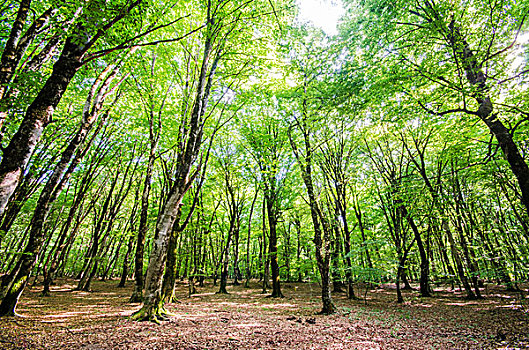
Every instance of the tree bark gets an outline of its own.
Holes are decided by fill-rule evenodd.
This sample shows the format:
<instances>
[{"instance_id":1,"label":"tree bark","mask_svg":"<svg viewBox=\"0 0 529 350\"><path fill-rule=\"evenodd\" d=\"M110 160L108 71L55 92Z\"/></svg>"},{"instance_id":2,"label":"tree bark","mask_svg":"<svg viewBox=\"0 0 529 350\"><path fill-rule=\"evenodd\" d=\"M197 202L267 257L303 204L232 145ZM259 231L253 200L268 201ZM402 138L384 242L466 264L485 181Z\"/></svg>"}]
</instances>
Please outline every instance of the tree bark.
<instances>
[{"instance_id":1,"label":"tree bark","mask_svg":"<svg viewBox=\"0 0 529 350\"><path fill-rule=\"evenodd\" d=\"M74 44L71 40L67 40L62 53L58 60L55 64L51 75L37 96L29 107L23 120L19 128L4 151L2 160L0 163L0 216L4 211L8 201L19 182L24 168L25 168L41 135L44 128L52 119L53 113L71 80L81 65L81 57L83 53L79 44Z\"/></svg>"},{"instance_id":2,"label":"tree bark","mask_svg":"<svg viewBox=\"0 0 529 350\"><path fill-rule=\"evenodd\" d=\"M252 217L259 190L259 188L256 188L253 200L250 209L248 220L248 229L246 245L246 279L244 285L247 289L249 287L251 276L252 276L250 254L251 229L252 225Z\"/></svg>"},{"instance_id":3,"label":"tree bark","mask_svg":"<svg viewBox=\"0 0 529 350\"><path fill-rule=\"evenodd\" d=\"M23 29L31 4L31 0L22 0L19 7L16 18L11 28L10 34L4 48L0 62L0 100L2 100L7 89L7 87L13 75L18 64L16 57L17 48L21 37ZM0 121L0 129L5 119L5 115Z\"/></svg>"},{"instance_id":4,"label":"tree bark","mask_svg":"<svg viewBox=\"0 0 529 350\"><path fill-rule=\"evenodd\" d=\"M422 238L417 226L404 205L403 206L403 215L408 222L414 234L415 239L419 251L420 259L420 291L421 297L431 297L429 282L429 261L423 242Z\"/></svg>"}]
</instances>

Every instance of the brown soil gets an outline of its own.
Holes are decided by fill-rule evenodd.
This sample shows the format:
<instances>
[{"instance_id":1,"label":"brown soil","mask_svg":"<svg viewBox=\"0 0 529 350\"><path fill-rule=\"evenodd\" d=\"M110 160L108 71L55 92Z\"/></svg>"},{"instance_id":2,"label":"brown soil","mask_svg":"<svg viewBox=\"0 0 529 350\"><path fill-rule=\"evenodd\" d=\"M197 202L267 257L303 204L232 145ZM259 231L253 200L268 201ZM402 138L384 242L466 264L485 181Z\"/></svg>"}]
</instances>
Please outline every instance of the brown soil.
<instances>
[{"instance_id":1,"label":"brown soil","mask_svg":"<svg viewBox=\"0 0 529 350\"><path fill-rule=\"evenodd\" d=\"M313 284L283 283L283 291L286 297L282 299L265 298L256 283L250 289L239 286L231 286L229 295L217 295L213 286L198 289L200 294L188 298L185 283L178 286L179 303L169 304L168 309L175 314L170 320L161 324L129 321L129 317L140 305L127 303L132 288L117 289L115 281L95 282L93 292L72 292L75 282L64 280L52 288L51 297L40 297L40 288L27 291L20 301L18 311L23 317L0 319L0 349L506 349L529 348L529 299L522 299L521 293L508 293L496 287L484 290L486 299L481 301L465 301L461 294L443 289L436 289L436 298L420 299L414 291L405 292L406 304L395 304L395 291L389 287L368 291L366 300L348 301L343 294L333 295L339 312L330 316L315 315L319 309L318 286Z\"/></svg>"}]
</instances>

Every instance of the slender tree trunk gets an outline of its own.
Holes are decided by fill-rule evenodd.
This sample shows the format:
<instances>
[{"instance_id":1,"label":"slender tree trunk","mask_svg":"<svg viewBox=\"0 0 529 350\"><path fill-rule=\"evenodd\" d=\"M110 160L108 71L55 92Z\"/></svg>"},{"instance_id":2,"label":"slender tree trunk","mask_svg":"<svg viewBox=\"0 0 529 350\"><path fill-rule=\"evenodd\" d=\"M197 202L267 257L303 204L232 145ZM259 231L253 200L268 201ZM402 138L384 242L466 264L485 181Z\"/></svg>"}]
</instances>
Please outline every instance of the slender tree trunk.
<instances>
[{"instance_id":1,"label":"slender tree trunk","mask_svg":"<svg viewBox=\"0 0 529 350\"><path fill-rule=\"evenodd\" d=\"M331 257L330 238L331 237L329 225L321 210L313 185L312 172L312 148L309 135L305 125L300 125L303 135L305 155L301 154L291 135L290 135L290 142L296 157L301 167L303 179L309 199L309 203L314 230L314 240L316 251L316 260L321 279L321 285L322 307L321 314L333 314L336 310L332 300L330 289L330 261Z\"/></svg>"},{"instance_id":2,"label":"slender tree trunk","mask_svg":"<svg viewBox=\"0 0 529 350\"><path fill-rule=\"evenodd\" d=\"M399 262L397 268L396 283L397 303L403 303L404 301L402 294L400 283L404 270L404 265L406 260L406 256L402 256L399 260Z\"/></svg>"},{"instance_id":3,"label":"slender tree trunk","mask_svg":"<svg viewBox=\"0 0 529 350\"><path fill-rule=\"evenodd\" d=\"M267 203L268 224L269 230L269 245L268 249L270 262L272 282L272 292L271 297L284 297L281 291L280 280L280 274L277 253L277 221L278 221L276 208L275 205L275 201L268 194Z\"/></svg>"},{"instance_id":4,"label":"slender tree trunk","mask_svg":"<svg viewBox=\"0 0 529 350\"><path fill-rule=\"evenodd\" d=\"M297 243L297 247L296 256L298 264L302 263L301 262L301 250L302 252L301 245L301 223L299 219L300 218L296 218L294 222L296 229ZM298 277L297 281L298 283L302 283L303 282L303 278L301 270L301 268L298 272Z\"/></svg>"},{"instance_id":5,"label":"slender tree trunk","mask_svg":"<svg viewBox=\"0 0 529 350\"><path fill-rule=\"evenodd\" d=\"M421 297L431 297L429 282L429 261L423 242L421 235L413 219L410 215L406 208L403 205L403 214L406 218L414 234L415 239L419 251L420 259L420 289Z\"/></svg>"},{"instance_id":6,"label":"slender tree trunk","mask_svg":"<svg viewBox=\"0 0 529 350\"><path fill-rule=\"evenodd\" d=\"M133 248L135 239L134 230L135 232L135 218L137 210L137 202L139 195L139 187L136 191L133 208L130 215L129 220L129 239L126 253L123 259L122 271L120 281L117 288L121 288L125 287L126 282L129 271L129 258Z\"/></svg>"},{"instance_id":7,"label":"slender tree trunk","mask_svg":"<svg viewBox=\"0 0 529 350\"><path fill-rule=\"evenodd\" d=\"M129 241L127 246L127 250L123 259L122 270L121 274L120 281L117 287L121 288L125 287L127 278L129 271L129 257L132 251L132 250L134 243L134 236L132 233L129 237Z\"/></svg>"},{"instance_id":8,"label":"slender tree trunk","mask_svg":"<svg viewBox=\"0 0 529 350\"><path fill-rule=\"evenodd\" d=\"M253 200L250 209L248 221L248 229L246 245L246 280L244 286L247 288L249 288L250 281L252 273L251 268L251 261L250 257L251 257L250 247L251 235L252 217L259 190L260 189L256 188Z\"/></svg>"},{"instance_id":9,"label":"slender tree trunk","mask_svg":"<svg viewBox=\"0 0 529 350\"><path fill-rule=\"evenodd\" d=\"M266 222L267 218L266 213L266 199L264 196L262 206L262 240L260 246L260 250L261 252L260 257L260 261L262 261L262 267L263 271L262 276L262 289L261 294L266 294L269 287L269 256L267 250L267 227Z\"/></svg>"},{"instance_id":10,"label":"slender tree trunk","mask_svg":"<svg viewBox=\"0 0 529 350\"><path fill-rule=\"evenodd\" d=\"M242 278L241 273L239 267L239 243L240 233L238 228L234 232L234 243L233 247L234 251L234 259L233 263L234 271L234 278L233 285L240 285L239 279L240 281Z\"/></svg>"},{"instance_id":11,"label":"slender tree trunk","mask_svg":"<svg viewBox=\"0 0 529 350\"><path fill-rule=\"evenodd\" d=\"M144 276L144 258L145 242L148 230L148 210L152 176L154 169L154 162L156 158L156 151L159 138L157 136L155 139L151 137L151 145L147 168L145 174L141 205L139 228L138 229L138 236L136 241L136 245L134 265L135 287L134 291L130 298L129 302L134 303L143 301ZM152 136L154 131L151 131Z\"/></svg>"},{"instance_id":12,"label":"slender tree trunk","mask_svg":"<svg viewBox=\"0 0 529 350\"><path fill-rule=\"evenodd\" d=\"M226 242L226 246L225 246L222 254L221 271L219 291L216 293L223 294L228 294L227 287L228 272L229 260L229 254L231 239L235 228L234 217L233 217L230 223L230 227L227 235Z\"/></svg>"}]
</instances>

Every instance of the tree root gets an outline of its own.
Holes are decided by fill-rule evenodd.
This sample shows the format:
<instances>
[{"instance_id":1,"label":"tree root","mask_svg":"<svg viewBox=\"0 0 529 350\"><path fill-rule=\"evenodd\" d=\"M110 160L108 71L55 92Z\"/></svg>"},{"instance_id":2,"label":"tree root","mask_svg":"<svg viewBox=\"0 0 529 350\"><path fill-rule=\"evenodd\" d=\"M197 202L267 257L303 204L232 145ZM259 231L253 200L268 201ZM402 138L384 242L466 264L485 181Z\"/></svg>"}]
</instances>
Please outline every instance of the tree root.
<instances>
[{"instance_id":1,"label":"tree root","mask_svg":"<svg viewBox=\"0 0 529 350\"><path fill-rule=\"evenodd\" d=\"M168 321L171 317L176 315L170 312L163 307L149 307L143 306L142 308L130 316L130 319L134 321L148 321L153 322L157 324L161 324L161 322Z\"/></svg>"}]
</instances>

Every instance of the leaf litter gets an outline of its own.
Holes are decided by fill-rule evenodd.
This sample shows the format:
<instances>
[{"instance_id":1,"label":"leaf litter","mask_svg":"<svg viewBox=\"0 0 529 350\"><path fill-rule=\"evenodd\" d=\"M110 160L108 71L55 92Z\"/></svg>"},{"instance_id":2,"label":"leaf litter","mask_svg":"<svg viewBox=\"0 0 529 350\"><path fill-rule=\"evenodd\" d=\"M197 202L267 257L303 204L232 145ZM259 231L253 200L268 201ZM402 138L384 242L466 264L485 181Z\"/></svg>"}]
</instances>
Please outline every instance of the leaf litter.
<instances>
[{"instance_id":1,"label":"leaf litter","mask_svg":"<svg viewBox=\"0 0 529 350\"><path fill-rule=\"evenodd\" d=\"M49 297L42 297L37 287L25 292L19 304L18 311L21 317L0 319L0 349L269 349L529 349L529 318L527 293L506 292L500 287L489 287L484 291L485 300L466 301L460 292L442 288L436 288L435 298L419 298L417 291L404 291L406 303L397 305L394 290L388 285L367 291L365 299L348 301L344 293L332 294L338 313L329 316L317 315L320 305L318 285L305 283L282 283L284 298L278 299L266 298L266 294L261 294L261 286L254 282L250 288L230 286L228 295L215 293L217 287L207 284L195 295L188 297L186 284L180 281L175 292L179 302L168 304L168 309L175 315L161 324L130 321L129 316L141 306L127 302L133 290L131 282L127 288L116 288L116 281L94 282L94 291L89 293L72 291L73 280L59 280Z\"/></svg>"}]
</instances>

